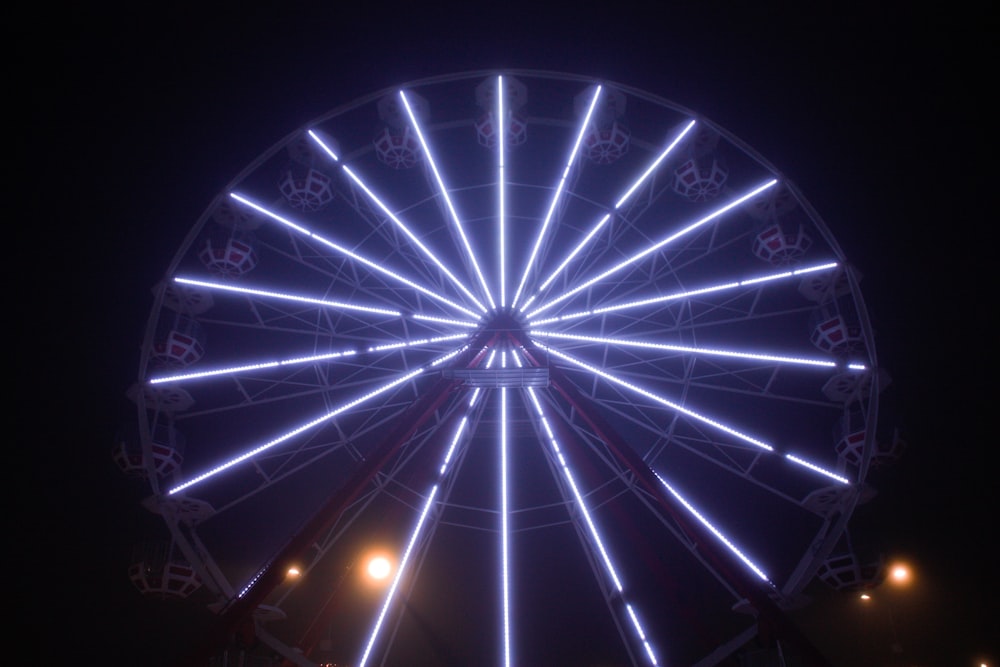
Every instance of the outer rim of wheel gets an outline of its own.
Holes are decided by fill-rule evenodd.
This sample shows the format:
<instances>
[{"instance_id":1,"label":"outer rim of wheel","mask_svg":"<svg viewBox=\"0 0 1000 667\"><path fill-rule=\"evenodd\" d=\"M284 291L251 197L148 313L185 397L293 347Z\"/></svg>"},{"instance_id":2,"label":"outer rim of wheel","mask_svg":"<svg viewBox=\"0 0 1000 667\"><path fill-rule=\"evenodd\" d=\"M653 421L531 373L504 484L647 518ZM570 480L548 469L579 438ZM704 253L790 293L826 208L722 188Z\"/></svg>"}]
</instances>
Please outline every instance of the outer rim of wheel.
<instances>
[{"instance_id":1,"label":"outer rim of wheel","mask_svg":"<svg viewBox=\"0 0 1000 667\"><path fill-rule=\"evenodd\" d=\"M627 96L681 117L695 118L745 159L780 180L817 237L816 242L824 244L830 255L842 264L848 299L854 309L860 344L868 369L877 369L873 339L857 278L826 225L798 189L745 143L718 126L679 105L631 87L612 82L600 82L585 76L527 70L508 70L504 75L543 83L553 81L585 87L597 83L603 83ZM265 152L233 179L204 212L183 242L165 274L169 278L175 276L190 258L190 252L211 224L219 207L228 201L229 193L247 184L309 130L330 127L346 116L372 107L377 101L398 90L433 91L439 86L479 81L499 73L485 70L422 79L382 90L331 110L292 132ZM875 447L874 424L878 407L878 387L876 374L871 370L870 387L863 398L864 442L859 448L857 460L849 466L853 473L852 484L843 494L843 498L821 498L816 501L834 505L837 510L816 536L798 547L804 552L785 578L779 594L790 601L800 593L835 546L858 502L863 499L862 491ZM154 492L150 505L163 514L176 542L184 543L186 555L208 577L216 566L199 543L193 542L184 524L201 513L210 511L196 501L171 502L167 481L151 471L148 477ZM164 311L170 285L167 279L158 287L143 341L139 377L143 383L149 376L159 321ZM156 408L147 404L148 396L141 390L135 390L140 429L145 444L156 426ZM633 413L645 410L623 398L617 412L623 420L640 421ZM600 394L582 381L577 387L595 400L612 401L612 394ZM382 417L366 427L359 427L356 433L359 437L376 431L389 417ZM668 444L660 443L639 453L655 460ZM360 142L346 154L357 157L371 151L369 138L366 146ZM402 288L388 288L385 293L411 305ZM642 331L641 318L636 318L636 323L621 325L627 331ZM609 250L586 267L593 270L602 257L614 257L614 250ZM235 581L230 581L231 588L221 587L219 593L230 596L235 592ZM699 337L693 326L685 343L693 345ZM598 301L606 297L595 289L587 298ZM578 432L584 428L578 421L571 420L569 428ZM357 381L363 381L364 370L359 366L354 371ZM406 210L420 206L421 201L413 201L400 208ZM377 290L359 280L353 287ZM406 404L407 394L398 396L399 405ZM339 446L350 456L356 456L348 446ZM415 386L408 390L410 396L419 394ZM694 386L689 377L684 385L690 390ZM403 257L414 263L415 252ZM655 374L656 368L651 365L645 374ZM638 222L630 221L624 225L630 231L629 224L638 227ZM326 340L325 331L313 341ZM708 258L718 251L710 250L703 257ZM340 265L327 269L333 272L341 270ZM441 153L442 165L446 162L447 154ZM816 486L817 495L822 495L822 487ZM334 286L339 281L332 279L329 286ZM441 126L448 130L448 122L444 121ZM558 120L564 124L569 122L566 118ZM687 284L691 278L677 283ZM660 333L667 329L658 325ZM439 285L448 285L442 280Z\"/></svg>"}]
</instances>

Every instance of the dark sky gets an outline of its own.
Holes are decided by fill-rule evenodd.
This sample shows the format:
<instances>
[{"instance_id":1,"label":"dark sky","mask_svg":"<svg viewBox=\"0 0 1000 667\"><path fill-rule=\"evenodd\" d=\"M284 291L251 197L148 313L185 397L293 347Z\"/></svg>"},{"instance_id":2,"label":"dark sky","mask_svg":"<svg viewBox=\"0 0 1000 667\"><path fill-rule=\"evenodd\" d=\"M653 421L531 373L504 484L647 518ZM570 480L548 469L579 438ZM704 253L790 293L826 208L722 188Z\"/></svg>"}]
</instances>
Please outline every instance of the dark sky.
<instances>
[{"instance_id":1,"label":"dark sky","mask_svg":"<svg viewBox=\"0 0 1000 667\"><path fill-rule=\"evenodd\" d=\"M881 479L878 514L872 520L887 552L911 558L924 585L921 599L901 622L909 665L963 666L1000 633L992 606L998 588L989 535L997 500L990 464L987 391L993 375L985 363L995 338L987 321L995 295L986 279L988 197L984 143L990 126L983 107L984 16L942 8L940 15L911 7L787 9L769 3L733 10L719 3L668 3L654 17L648 7L613 2L606 7L542 12L529 6L468 4L418 11L380 4L352 10L291 2L257 8L129 10L102 15L68 9L51 28L23 34L24 94L17 102L27 121L26 135L27 165L10 165L26 182L15 191L22 214L8 223L25 230L9 264L31 274L30 314L8 318L9 324L32 323L11 339L42 342L46 368L27 367L28 394L14 386L13 406L32 405L30 421L8 445L28 462L30 476L12 506L16 521L11 543L24 559L12 570L19 601L12 610L40 664L69 655L111 665L158 665L173 641L157 635L172 613L138 599L125 574L129 549L150 518L138 505L142 495L115 467L109 453L116 430L133 412L125 392L134 377L152 286L210 198L265 147L329 108L389 85L447 72L510 67L582 73L634 85L696 110L743 139L795 180L861 270L881 362L893 377L886 408L894 413L909 447L900 464ZM10 347L20 369L28 357L17 345ZM842 620L810 619L816 626L852 623Z\"/></svg>"}]
</instances>

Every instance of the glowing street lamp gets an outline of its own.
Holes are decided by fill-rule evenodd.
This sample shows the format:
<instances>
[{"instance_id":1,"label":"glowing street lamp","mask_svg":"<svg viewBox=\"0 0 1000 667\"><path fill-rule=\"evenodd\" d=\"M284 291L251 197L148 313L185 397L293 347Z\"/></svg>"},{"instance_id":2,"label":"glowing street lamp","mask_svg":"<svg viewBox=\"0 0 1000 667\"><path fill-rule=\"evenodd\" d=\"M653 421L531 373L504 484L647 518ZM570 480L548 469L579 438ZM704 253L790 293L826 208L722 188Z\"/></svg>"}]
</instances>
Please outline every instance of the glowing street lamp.
<instances>
[{"instance_id":1,"label":"glowing street lamp","mask_svg":"<svg viewBox=\"0 0 1000 667\"><path fill-rule=\"evenodd\" d=\"M391 572L392 566L389 560L383 556L374 556L368 561L367 572L372 579L379 580L385 579Z\"/></svg>"}]
</instances>

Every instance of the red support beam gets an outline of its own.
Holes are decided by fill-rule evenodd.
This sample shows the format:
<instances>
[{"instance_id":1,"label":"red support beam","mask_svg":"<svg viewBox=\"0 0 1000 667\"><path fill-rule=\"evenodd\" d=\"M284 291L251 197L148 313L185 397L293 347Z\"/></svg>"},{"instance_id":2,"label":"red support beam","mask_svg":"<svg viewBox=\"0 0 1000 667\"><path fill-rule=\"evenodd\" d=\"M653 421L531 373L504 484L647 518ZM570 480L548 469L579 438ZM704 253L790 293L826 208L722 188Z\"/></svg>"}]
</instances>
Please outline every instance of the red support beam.
<instances>
[{"instance_id":1,"label":"red support beam","mask_svg":"<svg viewBox=\"0 0 1000 667\"><path fill-rule=\"evenodd\" d=\"M289 567L297 563L301 555L320 534L334 525L368 485L382 467L386 465L413 434L444 402L453 390L460 385L459 381L438 376L436 383L407 409L395 422L395 426L364 461L349 481L334 491L312 517L289 541L272 561L264 566L257 579L244 595L232 600L219 614L214 625L193 653L177 667L189 667L207 665L212 657L228 646L235 634L252 621L252 613L283 580ZM453 365L468 368L478 363L487 347L496 341L496 331L480 331L466 350Z\"/></svg>"},{"instance_id":2,"label":"red support beam","mask_svg":"<svg viewBox=\"0 0 1000 667\"><path fill-rule=\"evenodd\" d=\"M746 599L758 614L758 632L763 636L770 636L786 641L798 649L807 667L832 667L829 662L791 620L770 596L770 591L764 583L747 575L728 553L719 548L718 540L682 507L676 504L649 467L636 452L601 415L600 411L571 383L560 368L549 366L550 383L578 412L619 461L636 475L638 482L696 543L699 550L727 582Z\"/></svg>"}]
</instances>

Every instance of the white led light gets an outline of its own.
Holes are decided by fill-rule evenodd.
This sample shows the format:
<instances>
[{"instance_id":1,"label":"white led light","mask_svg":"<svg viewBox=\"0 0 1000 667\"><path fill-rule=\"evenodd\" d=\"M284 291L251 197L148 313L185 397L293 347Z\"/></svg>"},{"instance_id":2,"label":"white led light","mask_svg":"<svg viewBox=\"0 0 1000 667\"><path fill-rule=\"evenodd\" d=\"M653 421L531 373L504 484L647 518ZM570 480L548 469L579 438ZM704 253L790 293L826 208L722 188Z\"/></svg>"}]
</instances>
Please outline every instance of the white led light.
<instances>
[{"instance_id":1,"label":"white led light","mask_svg":"<svg viewBox=\"0 0 1000 667\"><path fill-rule=\"evenodd\" d=\"M465 321L448 318L430 316L419 314L413 314L412 319L416 320L436 322L446 324L465 327L474 327L478 326L478 322Z\"/></svg>"},{"instance_id":2,"label":"white led light","mask_svg":"<svg viewBox=\"0 0 1000 667\"><path fill-rule=\"evenodd\" d=\"M527 390L538 415L549 438L549 443L561 462L563 475L571 489L590 532L591 537L602 558L604 566L616 589L620 594L623 590L623 586L606 550L581 493L570 470L562 456L560 447L549 425L534 388L528 387Z\"/></svg>"},{"instance_id":3,"label":"white led light","mask_svg":"<svg viewBox=\"0 0 1000 667\"><path fill-rule=\"evenodd\" d=\"M470 298L481 311L486 312L485 308L466 286L454 275L432 251L428 249L412 231L394 214L387 207L361 180L358 176L345 165L343 169L354 181L412 241L439 269L464 293Z\"/></svg>"},{"instance_id":4,"label":"white led light","mask_svg":"<svg viewBox=\"0 0 1000 667\"><path fill-rule=\"evenodd\" d=\"M642 629L637 616L632 606L629 604L626 606L627 612L642 641L643 646L652 665L657 665L658 663L651 646L646 638L645 634Z\"/></svg>"},{"instance_id":5,"label":"white led light","mask_svg":"<svg viewBox=\"0 0 1000 667\"><path fill-rule=\"evenodd\" d=\"M672 409L727 433L766 451L772 451L775 449L770 445L708 417L695 412L645 389L626 381L570 356L554 348L535 342L540 346L557 356L597 375L647 397Z\"/></svg>"},{"instance_id":6,"label":"white led light","mask_svg":"<svg viewBox=\"0 0 1000 667\"><path fill-rule=\"evenodd\" d=\"M580 124L575 141L559 181L556 187L547 212L527 262L521 279L512 302L512 306L516 306L526 282L559 201L564 190L566 181L579 153L579 148L585 135L598 100L602 91L602 86L598 85L593 94L585 116ZM523 305L527 307L534 297Z\"/></svg>"},{"instance_id":7,"label":"white led light","mask_svg":"<svg viewBox=\"0 0 1000 667\"><path fill-rule=\"evenodd\" d=\"M693 516L707 528L735 555L752 571L762 580L772 585L769 577L723 534L700 512L689 502L682 496L661 476L654 471L654 474L661 483Z\"/></svg>"},{"instance_id":8,"label":"white led light","mask_svg":"<svg viewBox=\"0 0 1000 667\"><path fill-rule=\"evenodd\" d=\"M368 643L358 664L362 667L366 664L392 601L417 539L421 533L428 514L438 490L438 486L434 485L429 493L416 525L411 535L391 585L369 638Z\"/></svg>"},{"instance_id":9,"label":"white led light","mask_svg":"<svg viewBox=\"0 0 1000 667\"><path fill-rule=\"evenodd\" d=\"M506 129L503 102L504 97L503 86L503 77L499 75L497 100L498 114L498 192L499 248L499 268L500 298L501 308L506 306L506 265L505 194L505 133Z\"/></svg>"},{"instance_id":10,"label":"white led light","mask_svg":"<svg viewBox=\"0 0 1000 667\"><path fill-rule=\"evenodd\" d=\"M661 295L622 303L603 306L587 310L570 313L542 320L532 321L535 325L578 318L587 315L613 312L693 297L710 293L738 288L760 283L789 278L812 272L832 269L839 265L835 262L831 262L792 271L787 271L741 280L733 280L717 284L665 295Z\"/></svg>"},{"instance_id":11,"label":"white led light","mask_svg":"<svg viewBox=\"0 0 1000 667\"><path fill-rule=\"evenodd\" d=\"M792 462L824 475L842 484L849 484L851 481L844 477L801 458L790 453L789 453L784 456Z\"/></svg>"},{"instance_id":12,"label":"white led light","mask_svg":"<svg viewBox=\"0 0 1000 667\"><path fill-rule=\"evenodd\" d=\"M777 183L777 179L772 179L704 217L619 263L595 277L575 287L537 308L529 314L529 318L543 311L634 263L683 236L697 229L746 201L765 191Z\"/></svg>"},{"instance_id":13,"label":"white led light","mask_svg":"<svg viewBox=\"0 0 1000 667\"><path fill-rule=\"evenodd\" d=\"M178 382L222 375L226 375L296 364L311 363L333 359L356 354L354 350L346 350L341 352L334 352L284 360L256 363L198 372L150 378L149 384L157 384L171 382Z\"/></svg>"},{"instance_id":14,"label":"white led light","mask_svg":"<svg viewBox=\"0 0 1000 667\"><path fill-rule=\"evenodd\" d=\"M564 477L575 499L581 515L588 529L592 541L600 555L606 571L619 594L625 597L623 586L590 513L567 462L562 453L558 442L550 426L549 421L533 388L528 387L527 391L543 429L549 439L549 443L558 460ZM637 634L644 646L653 665L657 664L656 657L646 638L646 634L629 604L625 604Z\"/></svg>"},{"instance_id":15,"label":"white led light","mask_svg":"<svg viewBox=\"0 0 1000 667\"><path fill-rule=\"evenodd\" d=\"M425 156L439 187L440 191L465 247L467 253L486 296L491 308L496 308L495 302L458 215L448 194L448 190L435 163L433 154L424 137L423 132L411 107L404 91L400 91L399 94L422 148Z\"/></svg>"},{"instance_id":16,"label":"white led light","mask_svg":"<svg viewBox=\"0 0 1000 667\"><path fill-rule=\"evenodd\" d=\"M203 481L278 445L299 434L325 422L340 414L392 388L409 380L423 372L425 368L419 368L381 387L335 409L251 450L187 481L170 489L167 495L172 495Z\"/></svg>"},{"instance_id":17,"label":"white led light","mask_svg":"<svg viewBox=\"0 0 1000 667\"><path fill-rule=\"evenodd\" d=\"M466 338L468 334L462 333L450 335L434 337L391 343L382 344L369 347L366 351L382 351L390 349L395 349L408 347L418 345L423 345L449 341Z\"/></svg>"},{"instance_id":18,"label":"white led light","mask_svg":"<svg viewBox=\"0 0 1000 667\"><path fill-rule=\"evenodd\" d=\"M500 391L501 414L500 427L500 462L501 476L500 485L501 489L502 551L502 605L504 648L505 665L510 666L510 618L509 579L509 525L508 506L507 431L507 387L502 387Z\"/></svg>"},{"instance_id":19,"label":"white led light","mask_svg":"<svg viewBox=\"0 0 1000 667\"><path fill-rule=\"evenodd\" d=\"M336 162L339 162L339 158L333 150L311 129L308 132L309 136L326 152L328 156Z\"/></svg>"},{"instance_id":20,"label":"white led light","mask_svg":"<svg viewBox=\"0 0 1000 667\"><path fill-rule=\"evenodd\" d=\"M242 454L214 468L170 489L167 495L172 495L203 481L278 445L301 433L326 422L358 405L395 387L411 379L424 372L427 368L421 367L402 376L335 409L253 449L249 450ZM466 348L462 347L435 360L428 366L435 366L455 356Z\"/></svg>"},{"instance_id":21,"label":"white led light","mask_svg":"<svg viewBox=\"0 0 1000 667\"><path fill-rule=\"evenodd\" d=\"M256 288L242 287L226 283L218 283L175 276L174 281L178 283L198 286L213 289L276 299L307 303L344 310L349 310L394 316L402 316L401 311L359 305L304 296L266 290Z\"/></svg>"},{"instance_id":22,"label":"white led light","mask_svg":"<svg viewBox=\"0 0 1000 667\"><path fill-rule=\"evenodd\" d=\"M481 311L485 312L485 308L459 279L441 262L436 255L423 244L420 240L385 204L347 165L342 165L342 169L383 212L394 222L429 259L443 271L448 278L466 294ZM339 159L329 146L313 131L309 130L310 137L335 161L339 162Z\"/></svg>"},{"instance_id":23,"label":"white led light","mask_svg":"<svg viewBox=\"0 0 1000 667\"><path fill-rule=\"evenodd\" d=\"M456 430L443 462L439 469L439 474L443 475L446 471L448 465L463 433L468 423L468 416L463 416ZM472 404L472 401L470 401L470 408Z\"/></svg>"},{"instance_id":24,"label":"white led light","mask_svg":"<svg viewBox=\"0 0 1000 667\"><path fill-rule=\"evenodd\" d=\"M831 368L836 367L836 362L826 360L784 356L706 348L701 348L660 343L655 342L560 333L543 331L532 329L528 334L539 336L586 342L600 343L617 346L664 350L703 355L711 355L759 361L765 361Z\"/></svg>"},{"instance_id":25,"label":"white led light","mask_svg":"<svg viewBox=\"0 0 1000 667\"><path fill-rule=\"evenodd\" d=\"M655 170L695 125L696 121L692 120L688 124L649 166L646 170L627 190L619 199L615 206L615 210L619 209L638 188ZM539 290L545 289L552 281L590 241L596 234L608 221L611 217L610 213L604 216L588 233L584 238L540 285Z\"/></svg>"},{"instance_id":26,"label":"white led light","mask_svg":"<svg viewBox=\"0 0 1000 667\"><path fill-rule=\"evenodd\" d=\"M380 263L362 256L321 236L236 193L230 193L230 197L242 204L259 212L282 224L343 254L373 270L377 271L421 292L475 318L479 317L478 314L458 304L451 301L434 291L384 267Z\"/></svg>"}]
</instances>

